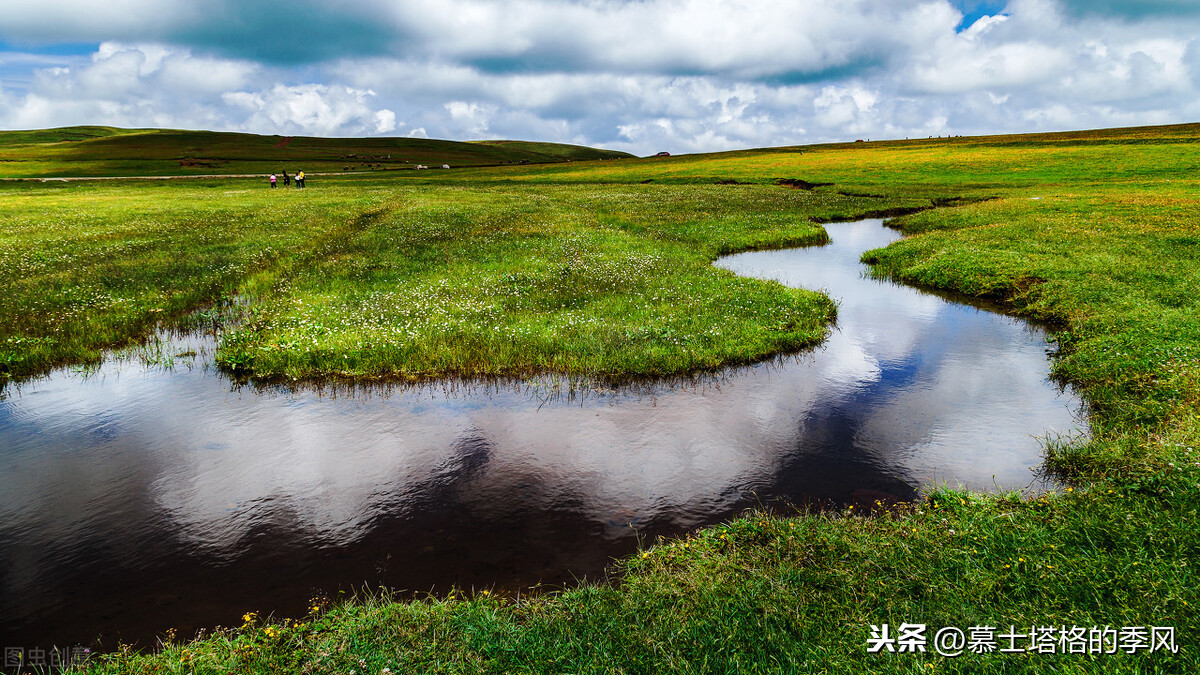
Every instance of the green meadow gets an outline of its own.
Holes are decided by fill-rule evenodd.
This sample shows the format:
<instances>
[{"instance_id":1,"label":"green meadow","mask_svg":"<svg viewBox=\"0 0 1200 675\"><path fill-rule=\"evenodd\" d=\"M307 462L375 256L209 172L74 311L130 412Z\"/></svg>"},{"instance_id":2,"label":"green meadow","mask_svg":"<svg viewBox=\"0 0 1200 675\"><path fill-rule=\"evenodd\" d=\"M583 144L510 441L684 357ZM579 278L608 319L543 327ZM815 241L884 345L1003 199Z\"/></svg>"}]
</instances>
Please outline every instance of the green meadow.
<instances>
[{"instance_id":1,"label":"green meadow","mask_svg":"<svg viewBox=\"0 0 1200 675\"><path fill-rule=\"evenodd\" d=\"M610 580L515 600L481 592L395 603L385 594L314 606L304 617L261 617L249 606L243 625L182 642L169 635L158 652L118 651L86 666L92 673L477 673L1197 672L1200 668L1197 562L1200 558L1200 164L1200 124L1053 134L855 143L638 160L628 159L313 178L306 190L270 190L258 179L0 184L0 368L12 383L59 365L94 362L106 348L135 343L159 325L184 324L197 309L233 306L217 359L232 375L254 379L373 380L551 373L601 380L683 373L751 362L820 342L837 308L818 293L733 277L708 265L719 254L747 249L820 244L823 223L874 214L903 214L892 223L910 236L864 257L876 273L908 283L997 301L1016 314L1050 322L1058 351L1048 367L1080 389L1090 407L1092 438L1073 442L1047 440L1045 469L1064 487L1039 497L935 490L919 503L785 516L755 514L672 541L647 542L641 553L615 563ZM871 625L993 626L1001 633L1043 636L951 658L933 653L867 653ZM1071 628L1120 636L1111 653L1072 653ZM1175 649L1148 649L1151 627L1172 628Z\"/></svg>"},{"instance_id":2,"label":"green meadow","mask_svg":"<svg viewBox=\"0 0 1200 675\"><path fill-rule=\"evenodd\" d=\"M0 217L5 235L0 271L6 291L0 305L0 372L10 379L40 373L57 364L96 362L103 350L136 341L158 323L185 320L190 310L233 300L243 305L243 320L223 337L217 363L239 376L267 379L373 378L412 379L446 376L529 375L551 371L594 380L683 373L754 361L820 342L835 312L832 303L821 294L736 277L709 264L719 253L757 247L822 243L827 237L816 221L844 219L877 206L882 200L789 190L707 186L628 186L418 185L375 180L322 180L303 190L265 189L235 181L174 181L8 185Z\"/></svg>"}]
</instances>

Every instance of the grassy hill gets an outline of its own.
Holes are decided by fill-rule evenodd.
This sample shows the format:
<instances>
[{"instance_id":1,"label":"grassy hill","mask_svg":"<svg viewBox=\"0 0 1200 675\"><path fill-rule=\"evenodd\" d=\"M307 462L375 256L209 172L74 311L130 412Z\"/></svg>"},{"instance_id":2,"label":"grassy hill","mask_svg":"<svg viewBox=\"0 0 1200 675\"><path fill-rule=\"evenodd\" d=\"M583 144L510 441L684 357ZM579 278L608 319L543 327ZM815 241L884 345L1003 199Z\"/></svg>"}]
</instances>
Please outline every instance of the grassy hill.
<instances>
[{"instance_id":1,"label":"grassy hill","mask_svg":"<svg viewBox=\"0 0 1200 675\"><path fill-rule=\"evenodd\" d=\"M268 136L239 133L83 126L43 130L0 132L0 177L16 178L233 174L261 174L284 171L329 172L413 169L418 164L429 166L489 166L625 158L628 154L573 145L512 141L490 141L474 143L415 138L335 138Z\"/></svg>"},{"instance_id":2,"label":"grassy hill","mask_svg":"<svg viewBox=\"0 0 1200 675\"><path fill-rule=\"evenodd\" d=\"M626 184L649 182L656 184L713 184L725 181L769 185L780 179L800 179L815 184L835 184L835 189L864 194L890 194L903 184L903 194L939 196L993 195L1017 187L1026 188L1105 181L1193 179L1200 170L1200 155L1194 151L1200 141L1200 124L1175 125L1045 133L820 144L646 158L640 161L596 164L562 164L470 171L460 178L551 183Z\"/></svg>"},{"instance_id":3,"label":"grassy hill","mask_svg":"<svg viewBox=\"0 0 1200 675\"><path fill-rule=\"evenodd\" d=\"M586 146L554 143L504 140L489 140L485 141L473 141L472 144L489 146L508 152L516 152L543 157L544 162L580 161L600 159L611 159L631 157L629 154L612 151L600 150Z\"/></svg>"}]
</instances>

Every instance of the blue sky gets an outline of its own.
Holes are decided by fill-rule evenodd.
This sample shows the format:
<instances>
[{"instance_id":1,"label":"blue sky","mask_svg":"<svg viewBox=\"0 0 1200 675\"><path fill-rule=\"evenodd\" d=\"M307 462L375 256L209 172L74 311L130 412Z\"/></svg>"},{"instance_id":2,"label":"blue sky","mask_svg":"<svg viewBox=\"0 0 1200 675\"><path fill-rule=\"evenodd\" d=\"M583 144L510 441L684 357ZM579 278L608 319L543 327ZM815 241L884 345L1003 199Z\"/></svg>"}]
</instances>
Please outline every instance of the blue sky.
<instances>
[{"instance_id":1,"label":"blue sky","mask_svg":"<svg viewBox=\"0 0 1200 675\"><path fill-rule=\"evenodd\" d=\"M962 14L962 19L956 27L956 32L961 32L967 29L980 19L989 16L1003 15L1007 4L1006 0L959 0L949 3Z\"/></svg>"},{"instance_id":2,"label":"blue sky","mask_svg":"<svg viewBox=\"0 0 1200 675\"><path fill-rule=\"evenodd\" d=\"M1200 33L1200 1L1180 0L358 0L345 8L325 0L253 1L93 0L6 0L0 19L0 129L37 128L75 124L216 129L297 135L399 135L462 139L511 138L582 143L641 153L707 151L849 139L1013 132L1184 122L1200 119Z\"/></svg>"}]
</instances>

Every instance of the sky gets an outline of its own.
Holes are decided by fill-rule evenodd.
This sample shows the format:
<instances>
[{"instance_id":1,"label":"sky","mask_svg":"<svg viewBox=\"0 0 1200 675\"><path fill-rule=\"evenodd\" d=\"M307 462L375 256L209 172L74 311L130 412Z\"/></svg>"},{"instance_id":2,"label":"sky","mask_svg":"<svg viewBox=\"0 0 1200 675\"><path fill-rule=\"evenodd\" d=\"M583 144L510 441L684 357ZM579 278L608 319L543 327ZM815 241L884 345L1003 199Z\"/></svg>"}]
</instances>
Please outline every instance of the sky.
<instances>
[{"instance_id":1,"label":"sky","mask_svg":"<svg viewBox=\"0 0 1200 675\"><path fill-rule=\"evenodd\" d=\"M356 0L350 4L319 0L105 0L5 0L0 17L0 129L31 129L83 124L238 131L281 135L426 137L465 140L502 138L577 143L643 154L701 152L834 141L1045 131L1200 121L1200 0Z\"/></svg>"}]
</instances>

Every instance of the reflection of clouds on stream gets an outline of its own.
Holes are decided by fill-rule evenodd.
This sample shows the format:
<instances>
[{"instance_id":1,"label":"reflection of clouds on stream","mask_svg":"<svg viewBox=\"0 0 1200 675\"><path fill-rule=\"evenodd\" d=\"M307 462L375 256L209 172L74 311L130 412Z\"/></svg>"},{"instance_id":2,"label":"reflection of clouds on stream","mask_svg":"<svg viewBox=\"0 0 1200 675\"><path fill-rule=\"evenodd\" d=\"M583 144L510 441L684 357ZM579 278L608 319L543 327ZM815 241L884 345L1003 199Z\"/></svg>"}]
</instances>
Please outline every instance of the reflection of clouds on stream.
<instances>
[{"instance_id":1,"label":"reflection of clouds on stream","mask_svg":"<svg viewBox=\"0 0 1200 675\"><path fill-rule=\"evenodd\" d=\"M896 234L870 222L829 226L834 244L816 249L740 254L719 263L740 273L826 290L840 301L838 324L827 342L810 353L731 372L702 387L667 386L581 399L540 399L518 386L415 387L383 395L326 397L309 391L257 394L201 366L172 372L106 363L99 375L82 379L64 372L24 386L0 404L0 474L10 477L0 503L0 606L15 620L66 604L67 591L57 583L66 569L83 576L100 567L132 575L175 558L224 584L262 562L286 550L297 578L331 583L313 570L340 570L326 555L393 560L391 583L408 587L404 567L434 570L411 584L469 579L496 585L599 569L639 531L667 534L713 522L761 501L908 496L918 487L943 478L979 489L1025 487L1041 457L1036 435L1073 428L1073 399L1046 382L1045 343L1039 332L1012 319L944 301L919 291L862 277L861 251L891 242ZM618 549L596 543L621 540ZM263 609L270 598L248 603Z\"/></svg>"},{"instance_id":2,"label":"reflection of clouds on stream","mask_svg":"<svg viewBox=\"0 0 1200 675\"><path fill-rule=\"evenodd\" d=\"M865 278L858 259L862 252L900 239L898 233L878 227L878 221L829 225L833 245L819 248L741 254L722 259L719 264L740 274L776 280L788 285L822 289L839 302L837 327L810 368L823 385L820 401L853 410L846 413L857 421L854 445L862 452L922 485L943 482L979 489L1018 488L1030 484L1034 477L1030 469L1040 463L1040 436L1076 433L1084 426L1073 413L1081 408L1074 396L1047 382L1047 346L1042 332L1017 319L959 304L888 281Z\"/></svg>"}]
</instances>

